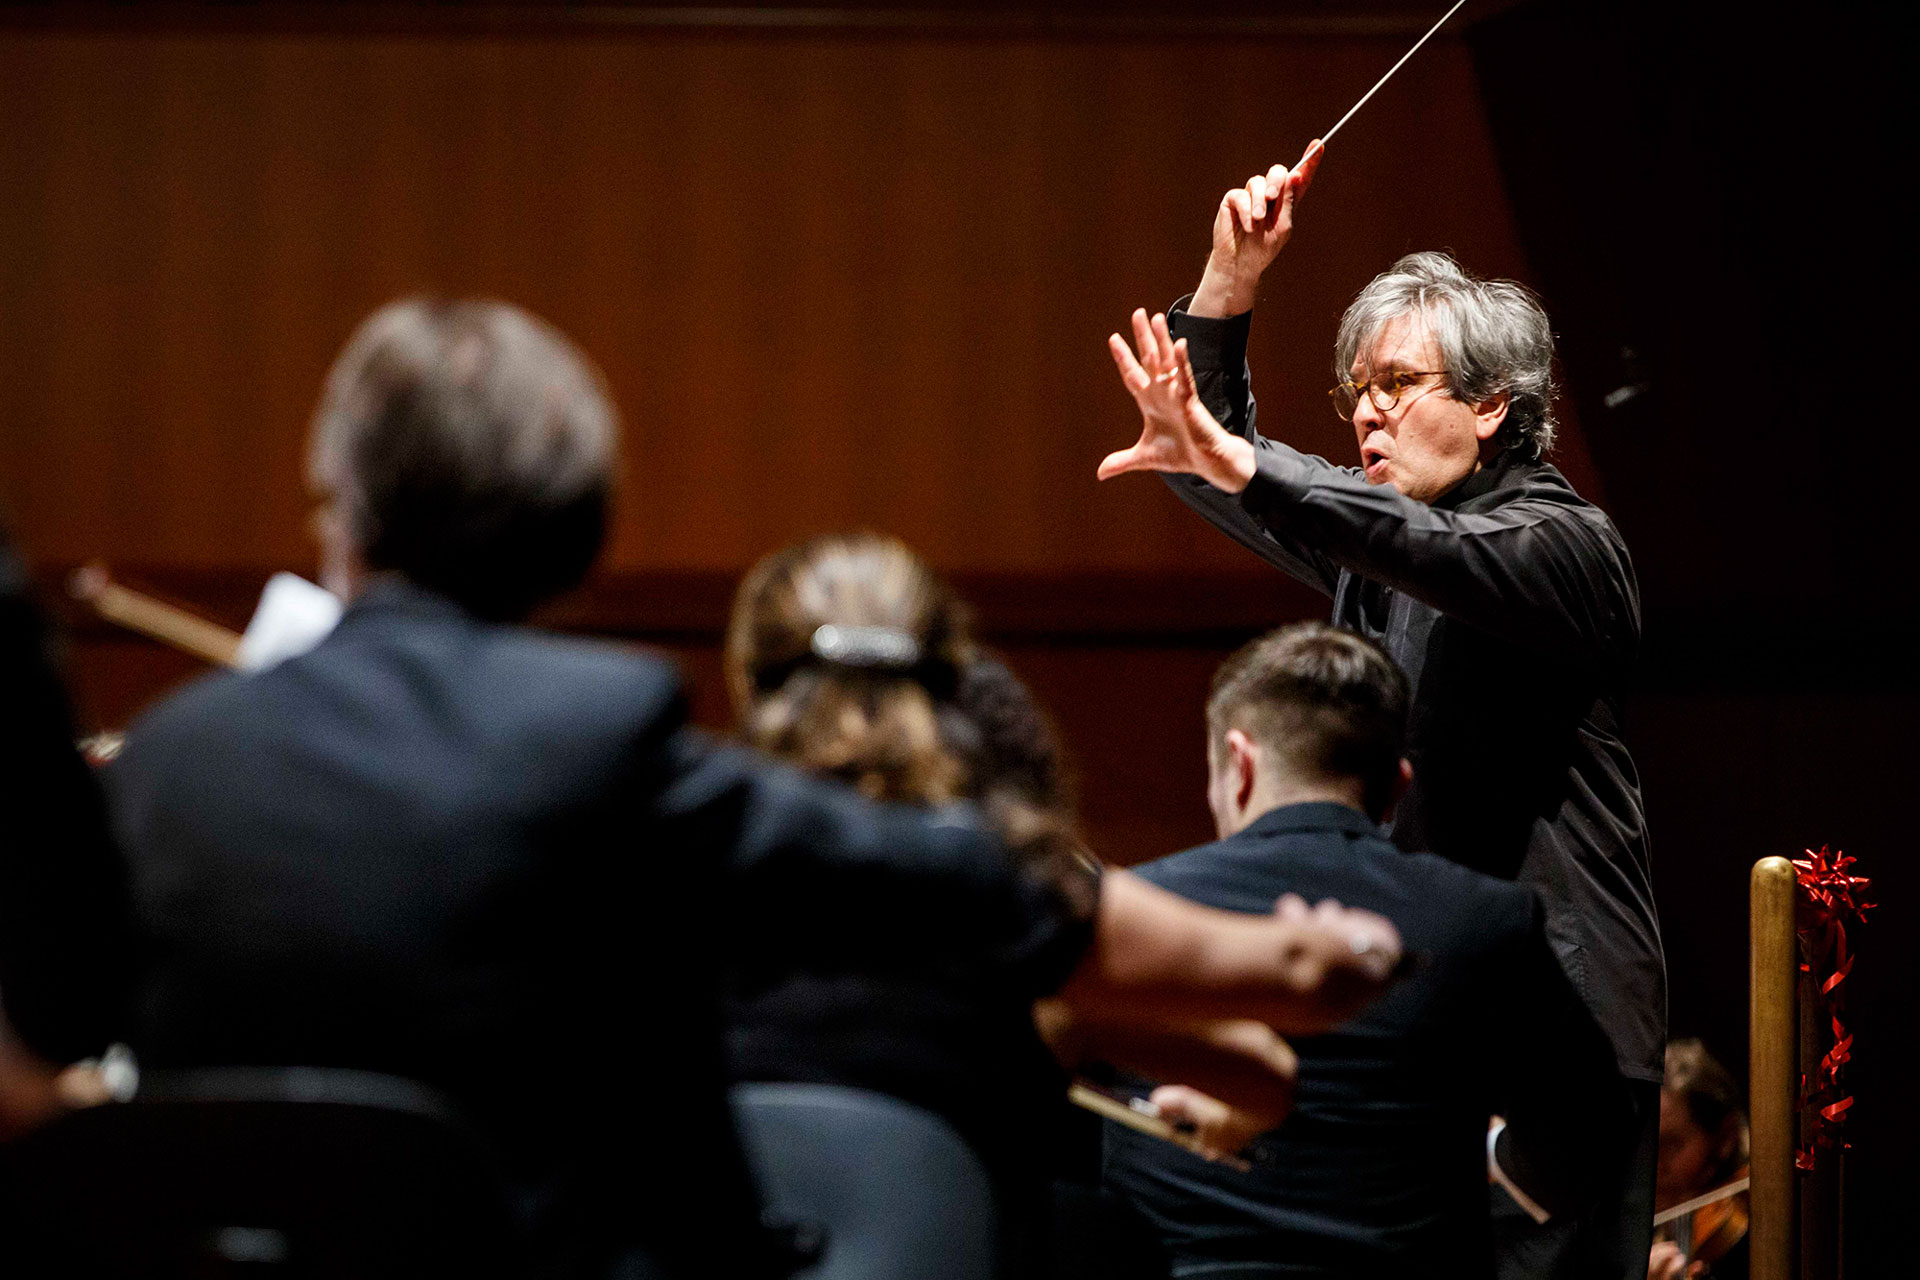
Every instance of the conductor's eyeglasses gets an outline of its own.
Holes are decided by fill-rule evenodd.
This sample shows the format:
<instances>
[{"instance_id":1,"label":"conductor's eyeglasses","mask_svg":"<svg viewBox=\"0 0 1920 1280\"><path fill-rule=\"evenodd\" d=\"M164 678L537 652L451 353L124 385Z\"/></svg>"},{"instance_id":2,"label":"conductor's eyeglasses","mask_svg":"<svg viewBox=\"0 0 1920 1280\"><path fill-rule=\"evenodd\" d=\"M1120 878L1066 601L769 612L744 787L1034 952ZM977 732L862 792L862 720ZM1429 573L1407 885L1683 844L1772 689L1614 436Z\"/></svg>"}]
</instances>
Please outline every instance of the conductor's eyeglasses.
<instances>
[{"instance_id":1,"label":"conductor's eyeglasses","mask_svg":"<svg viewBox=\"0 0 1920 1280\"><path fill-rule=\"evenodd\" d=\"M1444 375L1446 371L1413 371L1389 370L1359 382L1345 380L1327 393L1339 417L1344 421L1350 421L1362 395L1368 396L1377 411L1384 414L1394 409L1406 391L1424 378Z\"/></svg>"}]
</instances>

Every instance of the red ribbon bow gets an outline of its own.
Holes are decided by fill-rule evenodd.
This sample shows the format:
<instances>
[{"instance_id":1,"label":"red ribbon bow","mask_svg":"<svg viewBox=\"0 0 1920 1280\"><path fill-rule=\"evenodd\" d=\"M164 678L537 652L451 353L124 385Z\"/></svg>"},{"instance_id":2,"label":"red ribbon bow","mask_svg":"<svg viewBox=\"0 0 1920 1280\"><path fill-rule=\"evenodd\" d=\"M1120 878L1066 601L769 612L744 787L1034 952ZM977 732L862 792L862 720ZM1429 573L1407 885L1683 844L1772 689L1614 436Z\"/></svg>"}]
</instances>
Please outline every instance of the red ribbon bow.
<instances>
[{"instance_id":1,"label":"red ribbon bow","mask_svg":"<svg viewBox=\"0 0 1920 1280\"><path fill-rule=\"evenodd\" d=\"M1831 1021L1834 1043L1821 1060L1811 1081L1803 1074L1801 1081L1801 1108L1814 1110L1811 1140L1795 1155L1798 1169L1813 1170L1820 1150L1847 1147L1838 1131L1854 1099L1841 1091L1840 1072L1852 1057L1853 1036L1847 1032L1842 1019L1843 993L1840 989L1851 970L1855 957L1848 952L1846 922L1864 923L1864 913L1876 904L1863 899L1870 879L1847 873L1855 859L1823 846L1818 853L1808 850L1806 859L1792 860L1805 908L1797 933L1802 957L1801 970L1817 977L1817 998Z\"/></svg>"}]
</instances>

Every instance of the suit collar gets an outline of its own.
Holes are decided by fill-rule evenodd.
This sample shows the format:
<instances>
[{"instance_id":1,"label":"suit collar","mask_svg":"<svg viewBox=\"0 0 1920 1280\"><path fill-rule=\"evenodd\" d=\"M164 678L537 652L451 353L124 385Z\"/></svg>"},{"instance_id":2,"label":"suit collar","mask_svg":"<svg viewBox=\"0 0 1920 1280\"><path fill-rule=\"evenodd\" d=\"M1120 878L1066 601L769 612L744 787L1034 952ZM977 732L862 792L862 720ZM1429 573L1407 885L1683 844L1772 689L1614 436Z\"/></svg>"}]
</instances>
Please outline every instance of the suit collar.
<instances>
[{"instance_id":1,"label":"suit collar","mask_svg":"<svg viewBox=\"0 0 1920 1280\"><path fill-rule=\"evenodd\" d=\"M1240 835L1261 837L1293 832L1334 830L1357 835L1378 835L1380 828L1365 813L1339 802L1309 802L1283 806L1268 811L1244 828Z\"/></svg>"},{"instance_id":2,"label":"suit collar","mask_svg":"<svg viewBox=\"0 0 1920 1280\"><path fill-rule=\"evenodd\" d=\"M372 619L395 617L454 620L471 620L471 615L452 599L416 584L396 574L382 574L371 579L349 605L339 625L344 628Z\"/></svg>"}]
</instances>

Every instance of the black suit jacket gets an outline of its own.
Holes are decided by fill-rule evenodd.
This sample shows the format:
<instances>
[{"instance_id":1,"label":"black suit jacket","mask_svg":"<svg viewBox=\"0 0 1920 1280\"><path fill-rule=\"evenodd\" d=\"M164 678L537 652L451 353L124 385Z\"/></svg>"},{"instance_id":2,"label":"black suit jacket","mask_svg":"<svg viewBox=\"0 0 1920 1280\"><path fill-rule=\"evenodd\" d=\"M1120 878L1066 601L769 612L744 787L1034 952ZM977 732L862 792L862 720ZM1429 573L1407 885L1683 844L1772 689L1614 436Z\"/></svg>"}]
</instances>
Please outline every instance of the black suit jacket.
<instances>
[{"instance_id":1,"label":"black suit jacket","mask_svg":"<svg viewBox=\"0 0 1920 1280\"><path fill-rule=\"evenodd\" d=\"M144 1065L271 1063L341 1065L426 1080L466 1104L510 1153L554 1253L585 1264L631 1236L684 1274L731 1274L728 1250L751 1237L752 1198L726 1115L719 1015L721 968L743 955L820 945L917 960L1043 992L1065 977L1089 935L1047 888L1019 880L998 845L966 815L879 809L843 789L759 765L695 740L685 728L678 680L668 664L621 649L478 622L441 597L392 581L370 589L317 650L258 674L220 676L189 688L134 725L110 779L117 829L130 861L141 958L132 1042Z\"/></svg>"},{"instance_id":2,"label":"black suit jacket","mask_svg":"<svg viewBox=\"0 0 1920 1280\"><path fill-rule=\"evenodd\" d=\"M1201 396L1222 423L1256 444L1257 473L1241 495L1228 495L1192 477L1167 477L1181 499L1268 562L1333 598L1333 621L1381 643L1407 673L1413 689L1407 752L1416 773L1390 827L1395 844L1538 887L1548 912L1547 933L1567 973L1613 1041L1621 1072L1648 1082L1662 1079L1666 1030L1665 965L1652 893L1648 837L1636 770L1622 738L1622 711L1640 642L1640 595L1626 546L1607 515L1580 497L1554 467L1507 452L1430 505L1259 434L1245 357L1251 314L1220 320L1191 316L1182 302L1170 317L1174 335L1187 338Z\"/></svg>"},{"instance_id":3,"label":"black suit jacket","mask_svg":"<svg viewBox=\"0 0 1920 1280\"><path fill-rule=\"evenodd\" d=\"M1393 920L1414 960L1412 973L1361 1014L1326 1034L1292 1041L1301 1061L1297 1105L1286 1121L1256 1144L1260 1162L1247 1174L1211 1165L1166 1144L1108 1124L1104 1159L1107 1183L1149 1215L1180 1262L1267 1261L1310 1276L1468 1276L1492 1274L1484 1143L1490 1114L1506 1114L1529 1150L1502 1150L1503 1163L1554 1209L1571 1210L1615 1169L1626 1099L1607 1041L1561 973L1543 933L1544 913L1532 889L1469 871L1439 857L1401 853L1362 813L1339 804L1313 803L1276 808L1228 839L1137 867L1136 873L1188 899L1235 911L1267 911L1283 892L1375 910Z\"/></svg>"}]
</instances>

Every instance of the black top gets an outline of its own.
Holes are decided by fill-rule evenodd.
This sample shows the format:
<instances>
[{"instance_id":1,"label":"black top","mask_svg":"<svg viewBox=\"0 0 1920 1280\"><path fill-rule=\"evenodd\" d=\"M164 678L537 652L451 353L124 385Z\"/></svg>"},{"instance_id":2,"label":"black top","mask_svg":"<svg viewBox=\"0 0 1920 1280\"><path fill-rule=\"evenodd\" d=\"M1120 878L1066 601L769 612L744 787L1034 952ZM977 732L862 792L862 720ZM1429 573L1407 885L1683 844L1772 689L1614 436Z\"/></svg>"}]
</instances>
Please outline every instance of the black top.
<instances>
[{"instance_id":1,"label":"black top","mask_svg":"<svg viewBox=\"0 0 1920 1280\"><path fill-rule=\"evenodd\" d=\"M22 567L0 533L0 810L9 826L0 839L0 1006L23 1042L54 1063L66 1063L100 1052L118 1032L124 977L124 877L111 845L105 811L96 780L74 746L74 729L65 693L46 654L46 637Z\"/></svg>"},{"instance_id":2,"label":"black top","mask_svg":"<svg viewBox=\"0 0 1920 1280\"><path fill-rule=\"evenodd\" d=\"M1251 313L1220 321L1189 315L1182 300L1171 315L1172 331L1187 339L1201 397L1223 424L1256 444L1258 471L1242 495L1228 495L1192 477L1168 477L1173 491L1223 531L1299 580L1334 598L1332 621L1379 642L1405 670L1413 688L1408 750L1415 778L1390 827L1394 843L1539 887L1546 905L1548 935L1565 969L1614 1044L1621 1072L1643 1081L1661 1079L1666 1029L1665 967L1652 895L1648 840L1636 771L1621 736L1621 710L1640 641L1639 591L1625 545L1607 515L1577 495L1554 467L1507 452L1430 505L1257 434L1245 356Z\"/></svg>"},{"instance_id":3,"label":"black top","mask_svg":"<svg viewBox=\"0 0 1920 1280\"><path fill-rule=\"evenodd\" d=\"M1234 911L1265 911L1285 891L1376 911L1394 921L1414 962L1410 975L1362 1013L1326 1034L1292 1040L1300 1061L1297 1105L1282 1125L1255 1143L1261 1157L1251 1172L1237 1173L1109 1123L1104 1169L1108 1183L1152 1219L1179 1263L1266 1261L1308 1276L1468 1276L1492 1274L1484 1145L1489 1115L1499 1113L1555 1159L1550 1167L1511 1160L1503 1143L1503 1163L1552 1208L1572 1207L1605 1176L1625 1103L1609 1045L1568 984L1546 943L1541 906L1531 889L1472 872L1437 857L1402 853L1360 812L1339 804L1311 803L1274 809L1231 838L1134 868L1144 878L1190 899Z\"/></svg>"},{"instance_id":4,"label":"black top","mask_svg":"<svg viewBox=\"0 0 1920 1280\"><path fill-rule=\"evenodd\" d=\"M1058 1119L1067 1084L1065 1074L1037 1036L1031 1017L1032 991L1011 985L956 981L954 977L915 966L893 966L885 973L857 962L781 965L746 974L729 1011L729 1042L739 1079L840 1084L882 1091L924 1107L949 1120L983 1159L997 1182L1015 1193L1032 1192L1046 1162L1037 1155Z\"/></svg>"},{"instance_id":5,"label":"black top","mask_svg":"<svg viewBox=\"0 0 1920 1280\"><path fill-rule=\"evenodd\" d=\"M635 1239L685 1274L744 1274L753 1198L726 1111L717 985L726 959L831 947L914 962L1040 994L1063 981L1091 935L1050 890L1015 877L1001 848L963 810L935 816L872 805L848 791L702 744L685 728L678 679L668 664L621 649L482 623L430 593L390 581L368 591L317 650L257 674L215 676L177 695L135 725L109 776L117 827L130 861L143 957L133 1044L145 1065L312 1064L376 1069L432 1083L466 1105L508 1149L550 1250L590 1258Z\"/></svg>"}]
</instances>

